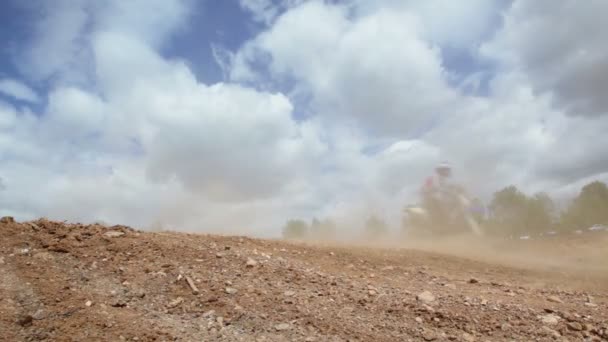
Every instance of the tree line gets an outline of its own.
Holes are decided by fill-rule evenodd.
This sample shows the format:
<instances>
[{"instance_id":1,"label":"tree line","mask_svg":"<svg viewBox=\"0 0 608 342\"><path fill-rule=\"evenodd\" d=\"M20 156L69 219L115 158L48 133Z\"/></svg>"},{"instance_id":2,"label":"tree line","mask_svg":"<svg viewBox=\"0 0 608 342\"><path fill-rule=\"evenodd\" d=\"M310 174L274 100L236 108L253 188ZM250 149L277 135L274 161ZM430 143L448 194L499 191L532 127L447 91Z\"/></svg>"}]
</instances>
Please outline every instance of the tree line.
<instances>
[{"instance_id":1,"label":"tree line","mask_svg":"<svg viewBox=\"0 0 608 342\"><path fill-rule=\"evenodd\" d=\"M536 235L551 232L566 232L584 229L596 224L608 225L608 186L604 183L597 180L584 186L573 200L564 208L560 210L550 196L544 192L528 195L521 191L514 185L508 186L494 193L490 203L486 206L482 206L487 210L475 213L477 217L489 235L508 236ZM335 237L336 229L334 222L329 219L319 220L314 218L309 225L305 220L288 220L283 229L283 237L291 239L298 239L311 238L326 239ZM366 221L364 227L364 234L371 238L382 236L387 234L389 230L385 221L372 214Z\"/></svg>"},{"instance_id":2,"label":"tree line","mask_svg":"<svg viewBox=\"0 0 608 342\"><path fill-rule=\"evenodd\" d=\"M608 224L608 186L604 183L597 180L584 186L573 200L564 209L559 210L550 196L543 192L537 193L529 196L522 192L514 186L509 186L495 193L488 208L488 214L482 220L487 230L492 233L502 235L515 235L536 234L553 231L562 232L584 229L596 224Z\"/></svg>"}]
</instances>

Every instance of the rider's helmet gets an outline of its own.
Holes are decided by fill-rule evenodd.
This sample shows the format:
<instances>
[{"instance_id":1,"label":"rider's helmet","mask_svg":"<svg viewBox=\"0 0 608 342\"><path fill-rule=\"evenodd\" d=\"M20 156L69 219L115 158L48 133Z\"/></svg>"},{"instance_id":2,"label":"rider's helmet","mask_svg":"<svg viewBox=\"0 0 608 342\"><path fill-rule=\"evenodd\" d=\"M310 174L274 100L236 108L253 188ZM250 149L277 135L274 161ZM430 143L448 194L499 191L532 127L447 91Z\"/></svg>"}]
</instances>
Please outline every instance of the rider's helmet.
<instances>
[{"instance_id":1,"label":"rider's helmet","mask_svg":"<svg viewBox=\"0 0 608 342\"><path fill-rule=\"evenodd\" d=\"M442 177L450 177L451 175L451 167L446 161L440 163L440 164L436 166L435 170L438 175Z\"/></svg>"}]
</instances>

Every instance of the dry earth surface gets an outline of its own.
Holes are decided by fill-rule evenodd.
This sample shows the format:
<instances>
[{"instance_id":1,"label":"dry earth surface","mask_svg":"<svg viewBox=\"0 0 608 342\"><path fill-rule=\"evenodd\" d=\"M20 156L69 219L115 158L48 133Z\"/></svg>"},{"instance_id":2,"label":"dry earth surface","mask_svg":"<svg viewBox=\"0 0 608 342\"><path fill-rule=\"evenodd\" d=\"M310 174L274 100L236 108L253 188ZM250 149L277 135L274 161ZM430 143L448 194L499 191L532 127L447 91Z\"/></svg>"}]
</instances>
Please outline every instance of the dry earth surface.
<instances>
[{"instance_id":1,"label":"dry earth surface","mask_svg":"<svg viewBox=\"0 0 608 342\"><path fill-rule=\"evenodd\" d=\"M608 341L608 233L537 241L497 241L449 240L404 245L392 242L383 246L365 246L293 243L246 238L162 232L154 233L139 231L122 226L81 225L41 220L19 223L3 217L0 227L0 337L7 341L411 341Z\"/></svg>"}]
</instances>

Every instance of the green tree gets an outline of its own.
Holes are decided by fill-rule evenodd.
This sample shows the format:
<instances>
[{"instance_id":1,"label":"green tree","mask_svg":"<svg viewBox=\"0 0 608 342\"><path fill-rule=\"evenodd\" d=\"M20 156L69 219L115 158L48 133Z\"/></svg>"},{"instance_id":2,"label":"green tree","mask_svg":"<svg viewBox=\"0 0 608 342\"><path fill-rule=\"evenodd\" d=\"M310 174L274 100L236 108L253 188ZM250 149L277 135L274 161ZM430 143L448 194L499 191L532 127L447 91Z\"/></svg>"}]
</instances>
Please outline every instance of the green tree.
<instances>
[{"instance_id":1,"label":"green tree","mask_svg":"<svg viewBox=\"0 0 608 342\"><path fill-rule=\"evenodd\" d=\"M527 204L525 222L526 228L531 232L542 232L552 230L554 223L553 217L555 212L555 204L548 194L540 192L527 200Z\"/></svg>"},{"instance_id":2,"label":"green tree","mask_svg":"<svg viewBox=\"0 0 608 342\"><path fill-rule=\"evenodd\" d=\"M511 185L495 193L489 207L490 211L490 216L489 225L494 233L501 235L508 235L516 233L519 233L524 230L523 223L523 214L525 211L527 198L525 194L519 191L515 186Z\"/></svg>"},{"instance_id":3,"label":"green tree","mask_svg":"<svg viewBox=\"0 0 608 342\"><path fill-rule=\"evenodd\" d=\"M306 222L302 220L288 220L286 224L283 229L283 237L287 239L301 239L306 237L308 232L308 226Z\"/></svg>"},{"instance_id":4,"label":"green tree","mask_svg":"<svg viewBox=\"0 0 608 342\"><path fill-rule=\"evenodd\" d=\"M326 220L321 221L316 218L313 218L310 228L310 233L312 237L316 238L325 239L329 239L335 237L335 225L333 221L329 219L324 219Z\"/></svg>"},{"instance_id":5,"label":"green tree","mask_svg":"<svg viewBox=\"0 0 608 342\"><path fill-rule=\"evenodd\" d=\"M531 197L518 190L515 186L511 185L495 193L490 206L491 214L488 225L494 233L501 235L521 235L538 233L552 229L553 223L553 214L555 210L555 206L552 199L545 193L538 193Z\"/></svg>"},{"instance_id":6,"label":"green tree","mask_svg":"<svg viewBox=\"0 0 608 342\"><path fill-rule=\"evenodd\" d=\"M560 225L564 229L577 229L586 228L594 224L608 224L608 187L605 183L598 181L594 181L584 186L578 195L562 215Z\"/></svg>"}]
</instances>

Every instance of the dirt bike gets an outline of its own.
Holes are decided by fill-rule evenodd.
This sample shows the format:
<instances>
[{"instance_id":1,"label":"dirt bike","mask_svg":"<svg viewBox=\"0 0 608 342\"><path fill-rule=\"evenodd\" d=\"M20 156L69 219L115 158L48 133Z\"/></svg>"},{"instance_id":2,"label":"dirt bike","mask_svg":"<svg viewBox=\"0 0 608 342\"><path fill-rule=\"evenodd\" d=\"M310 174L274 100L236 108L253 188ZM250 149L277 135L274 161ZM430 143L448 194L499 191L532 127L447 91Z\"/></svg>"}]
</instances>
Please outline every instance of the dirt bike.
<instances>
[{"instance_id":1,"label":"dirt bike","mask_svg":"<svg viewBox=\"0 0 608 342\"><path fill-rule=\"evenodd\" d=\"M435 209L428 208L422 205L409 205L404 208L403 228L408 236L426 237L435 236L442 236L460 233L470 234L471 233L478 237L484 234L479 223L475 218L473 214L473 206L471 201L463 192L456 190L443 195L441 200L437 201L439 205Z\"/></svg>"}]
</instances>

